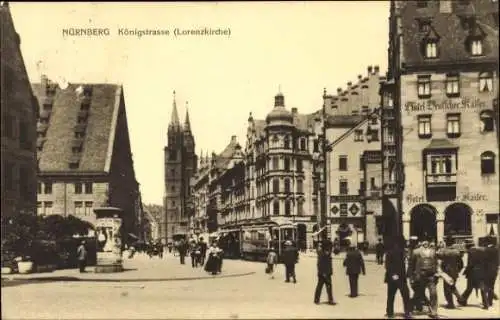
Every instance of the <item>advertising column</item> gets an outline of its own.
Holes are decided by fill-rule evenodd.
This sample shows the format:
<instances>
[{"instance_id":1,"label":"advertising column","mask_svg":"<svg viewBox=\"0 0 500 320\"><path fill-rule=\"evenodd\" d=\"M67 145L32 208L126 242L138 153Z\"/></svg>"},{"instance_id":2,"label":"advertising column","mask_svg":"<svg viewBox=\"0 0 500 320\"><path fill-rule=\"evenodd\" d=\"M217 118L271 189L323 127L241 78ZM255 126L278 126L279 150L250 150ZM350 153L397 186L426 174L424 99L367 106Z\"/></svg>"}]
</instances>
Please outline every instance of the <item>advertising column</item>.
<instances>
[{"instance_id":1,"label":"advertising column","mask_svg":"<svg viewBox=\"0 0 500 320\"><path fill-rule=\"evenodd\" d=\"M121 209L108 207L109 208L96 208L94 211L97 217L96 226L96 234L97 264L95 270L96 273L100 273L119 272L123 271L122 258L122 236L121 232L122 220L122 213Z\"/></svg>"}]
</instances>

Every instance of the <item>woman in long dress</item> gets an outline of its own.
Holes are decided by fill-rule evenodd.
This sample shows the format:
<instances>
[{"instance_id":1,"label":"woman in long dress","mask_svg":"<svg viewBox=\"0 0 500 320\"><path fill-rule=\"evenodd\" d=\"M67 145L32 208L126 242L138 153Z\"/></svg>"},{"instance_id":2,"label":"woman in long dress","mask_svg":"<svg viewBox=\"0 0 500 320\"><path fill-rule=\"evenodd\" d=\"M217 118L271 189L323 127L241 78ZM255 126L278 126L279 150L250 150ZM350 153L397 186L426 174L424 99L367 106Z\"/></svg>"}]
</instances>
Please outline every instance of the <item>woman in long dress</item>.
<instances>
[{"instance_id":1,"label":"woman in long dress","mask_svg":"<svg viewBox=\"0 0 500 320\"><path fill-rule=\"evenodd\" d=\"M219 268L219 258L220 260L219 253L219 248L218 248L216 243L214 241L211 246L208 250L208 257L207 261L205 265L205 271L210 273L211 271L212 275L216 275Z\"/></svg>"}]
</instances>

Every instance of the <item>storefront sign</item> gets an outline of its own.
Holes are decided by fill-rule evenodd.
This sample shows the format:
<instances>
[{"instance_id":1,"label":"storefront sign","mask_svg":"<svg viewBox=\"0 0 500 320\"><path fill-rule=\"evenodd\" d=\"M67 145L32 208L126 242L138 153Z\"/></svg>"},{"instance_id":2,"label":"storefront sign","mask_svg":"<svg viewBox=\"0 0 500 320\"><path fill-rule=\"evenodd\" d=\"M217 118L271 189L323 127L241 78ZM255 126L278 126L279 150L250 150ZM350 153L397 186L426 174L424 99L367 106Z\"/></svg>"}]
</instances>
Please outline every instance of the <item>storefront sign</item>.
<instances>
[{"instance_id":1,"label":"storefront sign","mask_svg":"<svg viewBox=\"0 0 500 320\"><path fill-rule=\"evenodd\" d=\"M460 112L460 111L480 109L485 107L486 103L478 98L473 98L465 97L460 100L451 100L451 99L440 102L436 102L435 100L429 100L413 102L414 101L406 102L404 109L407 113L420 112L450 111Z\"/></svg>"},{"instance_id":2,"label":"storefront sign","mask_svg":"<svg viewBox=\"0 0 500 320\"><path fill-rule=\"evenodd\" d=\"M333 202L359 202L361 201L361 197L358 195L340 195L336 196L330 196L330 201Z\"/></svg>"},{"instance_id":3,"label":"storefront sign","mask_svg":"<svg viewBox=\"0 0 500 320\"><path fill-rule=\"evenodd\" d=\"M462 194L457 196L455 199L456 202L476 202L487 201L488 199L486 195L481 193L464 193ZM405 197L408 204L413 204L424 203L424 196L420 195L409 194Z\"/></svg>"}]
</instances>

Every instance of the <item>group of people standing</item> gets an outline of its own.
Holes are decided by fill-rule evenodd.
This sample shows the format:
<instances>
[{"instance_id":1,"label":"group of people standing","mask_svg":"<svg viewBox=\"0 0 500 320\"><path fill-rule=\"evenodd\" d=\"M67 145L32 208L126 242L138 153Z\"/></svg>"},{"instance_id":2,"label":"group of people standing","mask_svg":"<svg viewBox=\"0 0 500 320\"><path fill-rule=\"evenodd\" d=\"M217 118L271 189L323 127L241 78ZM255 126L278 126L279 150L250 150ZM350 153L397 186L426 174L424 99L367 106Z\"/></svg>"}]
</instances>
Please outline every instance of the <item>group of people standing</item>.
<instances>
[{"instance_id":1,"label":"group of people standing","mask_svg":"<svg viewBox=\"0 0 500 320\"><path fill-rule=\"evenodd\" d=\"M185 258L188 254L191 258L191 264L192 268L203 267L205 271L215 275L221 272L224 253L222 249L219 248L216 241L213 241L209 248L203 237L201 237L197 240L193 238L188 241L182 239L174 246L179 255L181 264L185 264Z\"/></svg>"},{"instance_id":2,"label":"group of people standing","mask_svg":"<svg viewBox=\"0 0 500 320\"><path fill-rule=\"evenodd\" d=\"M498 271L498 250L491 239L484 238L476 245L469 245L467 252L467 263L464 269L463 254L453 246L453 238L447 237L442 248L437 248L428 238L421 241L417 239L410 239L410 247L406 254L405 249L405 240L401 238L392 240L386 253L385 268L386 266L385 281L387 285L387 301L386 312L388 317L394 317L393 309L395 294L399 290L402 296L405 316L410 317L413 312L422 312L425 305L429 311L429 317L438 318L438 310L437 287L439 279L443 279L443 286L445 297L447 301L446 308L455 309L454 296L459 304L465 306L473 289L481 290L483 309L488 309L496 297L493 290ZM467 287L461 295L455 285L461 273L467 278ZM407 281L408 279L414 295L410 297ZM408 267L404 261L408 261ZM428 290L429 296L425 295Z\"/></svg>"}]
</instances>

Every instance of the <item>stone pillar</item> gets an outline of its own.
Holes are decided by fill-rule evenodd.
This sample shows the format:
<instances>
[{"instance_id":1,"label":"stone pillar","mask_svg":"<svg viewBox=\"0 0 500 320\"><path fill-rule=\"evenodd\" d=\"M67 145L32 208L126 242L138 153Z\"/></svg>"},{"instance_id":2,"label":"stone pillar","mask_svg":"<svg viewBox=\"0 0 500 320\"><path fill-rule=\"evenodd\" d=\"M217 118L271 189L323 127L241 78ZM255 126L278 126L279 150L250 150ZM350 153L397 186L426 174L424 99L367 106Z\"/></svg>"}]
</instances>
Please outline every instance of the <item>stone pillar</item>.
<instances>
[{"instance_id":1,"label":"stone pillar","mask_svg":"<svg viewBox=\"0 0 500 320\"><path fill-rule=\"evenodd\" d=\"M121 232L122 220L122 210L118 208L108 207L104 207L102 208L95 208L94 212L96 215L96 238L97 260L97 264L95 268L95 273L102 273L119 272L123 271L122 258L122 236Z\"/></svg>"},{"instance_id":2,"label":"stone pillar","mask_svg":"<svg viewBox=\"0 0 500 320\"><path fill-rule=\"evenodd\" d=\"M438 243L444 239L444 223L443 219L438 219L436 223L437 223L437 241Z\"/></svg>"},{"instance_id":3,"label":"stone pillar","mask_svg":"<svg viewBox=\"0 0 500 320\"><path fill-rule=\"evenodd\" d=\"M365 227L366 239L364 240L368 241L369 245L370 248L374 247L378 241L376 223L376 217L372 214L366 216L366 222Z\"/></svg>"},{"instance_id":4,"label":"stone pillar","mask_svg":"<svg viewBox=\"0 0 500 320\"><path fill-rule=\"evenodd\" d=\"M403 235L406 240L410 239L411 234L410 233L410 221L403 221Z\"/></svg>"}]
</instances>

